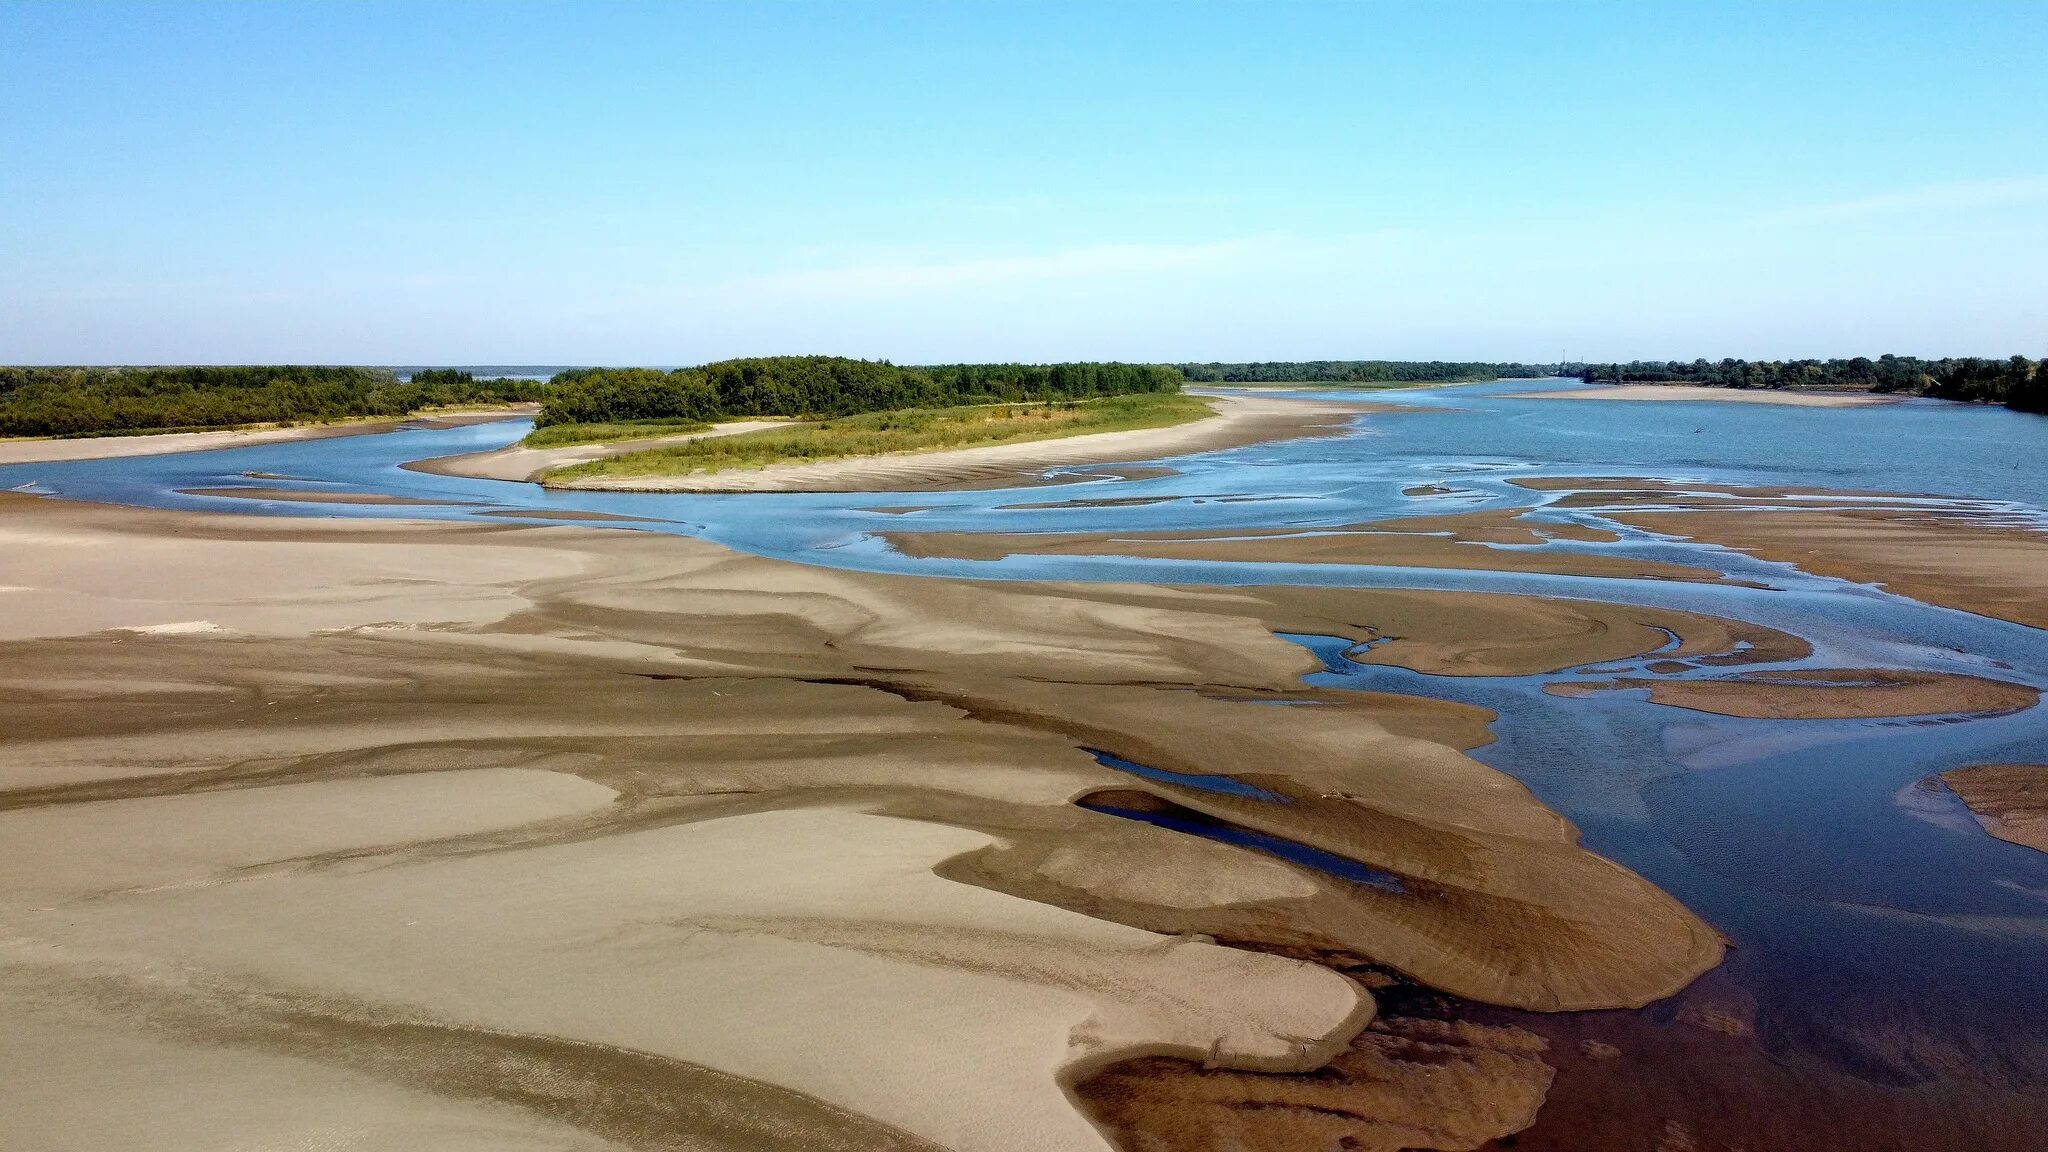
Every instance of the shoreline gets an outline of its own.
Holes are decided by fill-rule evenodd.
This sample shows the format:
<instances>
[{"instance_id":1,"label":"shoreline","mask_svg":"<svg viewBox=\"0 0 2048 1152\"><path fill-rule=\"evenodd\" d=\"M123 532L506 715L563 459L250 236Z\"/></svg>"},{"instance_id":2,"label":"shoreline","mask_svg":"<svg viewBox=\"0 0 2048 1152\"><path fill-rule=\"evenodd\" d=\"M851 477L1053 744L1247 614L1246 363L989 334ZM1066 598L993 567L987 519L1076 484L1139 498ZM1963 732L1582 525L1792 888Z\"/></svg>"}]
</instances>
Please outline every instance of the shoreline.
<instances>
[{"instance_id":1,"label":"shoreline","mask_svg":"<svg viewBox=\"0 0 2048 1152\"><path fill-rule=\"evenodd\" d=\"M537 411L537 405L523 404L491 408L438 411L414 416L273 427L62 438L32 438L0 440L0 465L120 458L229 449L261 444L323 439L388 432L407 425L455 427L520 418Z\"/></svg>"},{"instance_id":2,"label":"shoreline","mask_svg":"<svg viewBox=\"0 0 2048 1152\"><path fill-rule=\"evenodd\" d=\"M1107 432L952 449L771 464L763 467L669 476L601 477L541 484L567 490L670 493L819 492L883 492L1026 486L1048 483L1041 473L1054 468L1122 464L1233 448L1273 440L1339 432L1349 416L1402 410L1398 406L1358 402L1283 399L1190 392L1214 400L1214 415L1168 427ZM623 449L628 452L649 445L642 443Z\"/></svg>"},{"instance_id":3,"label":"shoreline","mask_svg":"<svg viewBox=\"0 0 2048 1152\"><path fill-rule=\"evenodd\" d=\"M504 1074L491 1037L530 1037L528 1056L608 1086L643 1058L709 1077L815 1147L858 1116L870 1147L1013 1147L1024 1123L1036 1148L1102 1151L1105 1135L1077 1104L1078 1083L1115 1063L1164 1056L1280 1076L1328 1065L1303 1084L1368 1083L1373 996L1326 955L1367 953L1431 986L1480 1001L1548 1011L1635 1006L1673 994L1721 959L1720 937L1660 888L1579 844L1577 830L1516 780L1467 756L1491 714L1426 698L1305 687L1317 659L1273 632L1277 622L1377 634L1504 658L1496 628L1471 629L1470 609L1580 614L1573 603L1479 594L1386 595L1358 589L1014 585L841 571L755 557L691 538L570 527L308 520L149 510L0 496L0 632L16 719L0 737L0 909L17 944L0 955L0 980L40 992L0 1009L0 1021L57 1033L71 1059L150 1034L165 1050L130 1071L143 1084L230 1042L254 1060L290 1055L278 1036L345 1036L352 1066L473 1068L489 1099ZM1130 796L1370 864L1406 889L1381 891L1231 844L1089 809L1088 799ZM1539 668L1666 643L1661 627L1562 624L1519 658ZM1504 1074L1524 1107L1465 1119L1483 1139L1525 1124L1542 1092L1534 1065ZM620 1091L576 1124L627 1123L645 1093ZM366 1031L361 1022L421 1016L439 1031ZM1273 1131L1319 1114L1311 1102L1272 1109ZM1275 805L1202 786L1206 778L1289 798ZM1147 778L1099 761L1089 748L1168 774ZM1267 704L1312 699L1276 728ZM676 986L715 991L679 1013ZM305 1079L352 1100L345 1080Z\"/></svg>"},{"instance_id":4,"label":"shoreline","mask_svg":"<svg viewBox=\"0 0 2048 1152\"><path fill-rule=\"evenodd\" d=\"M445 476L514 482L538 482L547 471L633 452L706 439L790 426L798 422L778 418L722 422L702 431L664 436L537 449L515 443L499 449L405 462L399 466L407 470Z\"/></svg>"},{"instance_id":5,"label":"shoreline","mask_svg":"<svg viewBox=\"0 0 2048 1152\"><path fill-rule=\"evenodd\" d=\"M1755 403L1798 407L1839 408L1869 407L1899 403L1907 397L1872 393L1743 389L1705 385L1659 384L1624 384L1620 385L1598 385L1562 390L1503 395L1504 399L1598 400Z\"/></svg>"}]
</instances>

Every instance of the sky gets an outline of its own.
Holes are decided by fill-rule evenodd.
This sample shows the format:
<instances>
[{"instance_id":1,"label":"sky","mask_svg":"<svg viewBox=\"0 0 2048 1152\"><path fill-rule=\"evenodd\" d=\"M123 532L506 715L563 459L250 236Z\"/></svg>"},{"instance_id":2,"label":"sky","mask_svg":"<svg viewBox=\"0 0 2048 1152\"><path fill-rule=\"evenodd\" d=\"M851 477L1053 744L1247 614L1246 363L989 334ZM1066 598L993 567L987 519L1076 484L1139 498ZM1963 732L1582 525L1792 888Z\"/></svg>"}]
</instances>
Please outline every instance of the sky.
<instances>
[{"instance_id":1,"label":"sky","mask_svg":"<svg viewBox=\"0 0 2048 1152\"><path fill-rule=\"evenodd\" d=\"M2048 354L2048 3L1161 3L232 4L0 3L0 363L686 364L739 355L827 353L921 363L967 360L1606 359Z\"/></svg>"}]
</instances>

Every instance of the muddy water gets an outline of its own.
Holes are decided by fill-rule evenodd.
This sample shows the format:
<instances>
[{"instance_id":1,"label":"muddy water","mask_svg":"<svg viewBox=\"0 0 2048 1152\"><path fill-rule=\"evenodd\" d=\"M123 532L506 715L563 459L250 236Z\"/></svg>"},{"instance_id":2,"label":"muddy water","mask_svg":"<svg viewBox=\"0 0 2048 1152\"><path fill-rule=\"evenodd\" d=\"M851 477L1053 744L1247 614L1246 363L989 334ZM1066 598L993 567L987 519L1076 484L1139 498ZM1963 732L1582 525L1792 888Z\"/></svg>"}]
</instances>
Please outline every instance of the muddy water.
<instances>
[{"instance_id":1,"label":"muddy water","mask_svg":"<svg viewBox=\"0 0 2048 1152\"><path fill-rule=\"evenodd\" d=\"M1645 668L1659 658L1541 677L1439 677L1350 661L1346 641L1298 636L1325 664L1313 683L1435 696L1493 709L1495 743L1473 754L1517 778L1581 827L1590 846L1660 883L1735 943L1728 964L1673 1001L1638 1013L1599 1013L1516 1021L1551 1036L1560 1076L1543 1117L1516 1147L2048 1147L2048 856L1986 836L1929 776L1966 763L2048 761L2048 707L2010 714L1845 721L1731 719L1650 703L1639 690L1566 699L1543 691L1555 681L1699 673ZM701 536L752 552L807 563L960 577L1455 588L1596 598L1735 616L1803 636L1816 653L1793 667L1886 667L1967 673L2048 688L2048 634L1624 528L1614 544L1552 543L1541 547L1628 555L1714 568L1754 587L1367 566L1247 564L1076 557L922 561L894 553L876 535L884 531L1081 532L1336 526L1387 517L1522 508L1560 524L1607 525L1593 509L1557 506L1564 493L1516 487L1515 478L1602 475L1925 495L1927 503L2048 525L2048 418L1928 402L1853 410L1507 399L1520 383L1390 395L1408 411L1364 418L1346 437L1270 444L1178 460L1166 476L971 493L710 496L567 493L404 471L407 460L499 447L525 432L521 423L310 441L208 453L0 468L0 487L150 506L284 515L551 520ZM448 502L404 507L194 494L247 485L256 473L265 488ZM1175 827L1176 813L1118 812ZM1796 506L1837 506L1845 497L1792 498ZM1286 845L1246 844L1285 857Z\"/></svg>"}]
</instances>

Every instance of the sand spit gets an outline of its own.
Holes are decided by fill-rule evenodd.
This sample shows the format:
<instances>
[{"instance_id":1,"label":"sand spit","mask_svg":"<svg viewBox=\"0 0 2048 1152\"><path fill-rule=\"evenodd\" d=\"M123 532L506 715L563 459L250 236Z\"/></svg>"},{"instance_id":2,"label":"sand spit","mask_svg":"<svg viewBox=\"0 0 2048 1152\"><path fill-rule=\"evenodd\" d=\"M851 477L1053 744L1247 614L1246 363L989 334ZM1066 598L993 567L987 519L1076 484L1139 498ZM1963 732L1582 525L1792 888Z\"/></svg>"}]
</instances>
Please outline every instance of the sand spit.
<instances>
[{"instance_id":1,"label":"sand spit","mask_svg":"<svg viewBox=\"0 0 2048 1152\"><path fill-rule=\"evenodd\" d=\"M2048 765L2005 764L1977 766L1943 772L1939 778L1962 799L1985 831L2001 839L2048 853Z\"/></svg>"},{"instance_id":2,"label":"sand spit","mask_svg":"<svg viewBox=\"0 0 2048 1152\"><path fill-rule=\"evenodd\" d=\"M1552 636L1488 657L1469 625L1374 591L995 585L802 568L671 536L561 527L297 521L99 508L19 497L5 500L0 642L0 840L26 856L0 861L0 1020L71 1044L61 1083L36 1082L33 1108L0 1107L0 1143L95 1118L127 1083L184 1084L192 1051L211 1052L235 1093L310 1074L300 1128L283 1105L248 1111L232 1130L305 1143L339 1107L364 1131L394 1130L433 1107L462 1138L520 1148L572 1126L586 1142L754 1147L1106 1148L1069 1091L1105 1066L1154 1056L1282 1077L1352 1057L1373 1000L1316 955L1362 956L1471 997L1544 1008L1637 1005L1679 989L1721 956L1713 931L1643 879L1579 847L1575 830L1512 780L1462 754L1485 736L1481 709L1301 686L1315 658L1272 634L1272 619L1366 631L1399 620L1418 658L1538 666L1664 640L1648 617L1581 627L1560 613ZM1319 848L1395 878L1381 886L1075 803L1103 796L1185 812ZM170 1131L200 1129L232 1092L163 1099ZM1523 1111L1490 1106L1440 1129L1506 1134ZM1185 775L1180 783L1106 767L1087 748ZM199 619L224 631L149 635L105 630ZM1226 773L1285 804L1197 787ZM1540 1091L1525 1070L1505 1069L1513 1100ZM1377 1111L1369 1066L1359 1065L1360 1108ZM1474 597L1504 621L1515 597Z\"/></svg>"},{"instance_id":3,"label":"sand spit","mask_svg":"<svg viewBox=\"0 0 2048 1152\"><path fill-rule=\"evenodd\" d=\"M721 423L701 432L550 448L529 448L517 444L491 451L448 456L405 463L402 467L415 471L441 475L516 482L538 481L550 470L648 449L787 426L792 421L765 419Z\"/></svg>"},{"instance_id":4,"label":"sand spit","mask_svg":"<svg viewBox=\"0 0 2048 1152\"><path fill-rule=\"evenodd\" d=\"M1895 669L1802 669L1792 672L1748 672L1717 679L1627 679L1563 682L1546 685L1546 691L1560 696L1582 696L1605 690L1648 689L1654 703L1728 716L1770 719L1842 719L1997 713L2030 707L2039 701L2039 692L2025 685L1973 676Z\"/></svg>"},{"instance_id":5,"label":"sand spit","mask_svg":"<svg viewBox=\"0 0 2048 1152\"><path fill-rule=\"evenodd\" d=\"M439 413L414 418L272 428L57 439L0 440L0 465L157 455L386 432L405 426L452 427L526 417L538 410L536 405L514 405L487 410Z\"/></svg>"},{"instance_id":6,"label":"sand spit","mask_svg":"<svg viewBox=\"0 0 2048 1152\"><path fill-rule=\"evenodd\" d=\"M1526 572L1599 577L1715 582L1724 578L1716 571L1691 565L1558 548L1504 548L1491 545L1542 545L1551 541L1601 543L1617 540L1616 535L1567 523L1532 520L1512 510L1383 520L1326 528L1253 528L1218 531L1145 531L1118 533L1017 533L883 532L882 537L908 556L992 560L1011 555L1129 556L1252 563L1315 563Z\"/></svg>"},{"instance_id":7,"label":"sand spit","mask_svg":"<svg viewBox=\"0 0 2048 1152\"><path fill-rule=\"evenodd\" d=\"M1593 386L1584 388L1514 394L1506 398L1524 399L1666 401L1749 403L1805 407L1836 408L1865 407L1899 402L1899 397L1871 393L1744 389L1691 385L1626 384Z\"/></svg>"},{"instance_id":8,"label":"sand spit","mask_svg":"<svg viewBox=\"0 0 2048 1152\"><path fill-rule=\"evenodd\" d=\"M1610 514L1610 518L1646 530L1711 542L1771 561L1790 563L1813 574L1880 586L1892 594L2039 628L2048 628L2048 532L1986 522L1983 517L1904 510L1735 510L1721 511L1643 511Z\"/></svg>"},{"instance_id":9,"label":"sand spit","mask_svg":"<svg viewBox=\"0 0 2048 1152\"><path fill-rule=\"evenodd\" d=\"M1087 434L1064 438L917 453L839 459L673 476L592 477L543 482L566 489L617 491L692 492L807 491L816 492L908 491L1019 486L1041 481L1049 469L1139 461L1238 447L1270 440L1338 433L1352 417L1367 413L1400 411L1397 407L1372 403L1270 398L1226 395L1213 398L1214 416L1171 427Z\"/></svg>"}]
</instances>

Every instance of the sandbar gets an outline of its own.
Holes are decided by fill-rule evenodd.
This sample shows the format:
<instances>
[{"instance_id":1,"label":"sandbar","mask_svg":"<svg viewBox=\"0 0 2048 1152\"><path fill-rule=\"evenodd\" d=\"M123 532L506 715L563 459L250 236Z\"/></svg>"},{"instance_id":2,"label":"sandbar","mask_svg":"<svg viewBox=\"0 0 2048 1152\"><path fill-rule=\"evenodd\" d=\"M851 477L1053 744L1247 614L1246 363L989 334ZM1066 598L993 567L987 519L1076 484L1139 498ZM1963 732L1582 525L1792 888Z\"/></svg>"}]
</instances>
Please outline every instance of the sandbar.
<instances>
[{"instance_id":1,"label":"sandbar","mask_svg":"<svg viewBox=\"0 0 2048 1152\"><path fill-rule=\"evenodd\" d=\"M736 435L790 425L788 420L764 419L724 422L699 432L546 448L531 448L516 444L500 449L407 462L401 466L409 470L441 475L516 482L537 482L549 471L609 457L704 439Z\"/></svg>"},{"instance_id":2,"label":"sandbar","mask_svg":"<svg viewBox=\"0 0 2048 1152\"><path fill-rule=\"evenodd\" d=\"M2030 764L1980 765L1943 772L1940 777L1970 809L1979 824L1993 836L2048 853L2048 765Z\"/></svg>"},{"instance_id":3,"label":"sandbar","mask_svg":"<svg viewBox=\"0 0 2048 1152\"><path fill-rule=\"evenodd\" d=\"M1044 482L1044 473L1052 469L1140 461L1232 448L1277 439L1336 434L1354 417L1366 413L1399 411L1399 407L1371 403L1225 395L1212 398L1212 416L1170 427L1084 434L1063 438L934 451L847 458L668 476L606 476L542 481L553 487L585 490L675 492L809 491L814 492L908 491L1023 486Z\"/></svg>"},{"instance_id":4,"label":"sandbar","mask_svg":"<svg viewBox=\"0 0 2048 1152\"><path fill-rule=\"evenodd\" d=\"M536 405L522 404L484 410L434 413L414 417L267 428L52 439L0 439L0 465L142 456L234 448L267 443L287 442L387 432L404 426L457 427L529 416L538 410Z\"/></svg>"},{"instance_id":5,"label":"sandbar","mask_svg":"<svg viewBox=\"0 0 2048 1152\"><path fill-rule=\"evenodd\" d=\"M2009 712L2038 703L2039 693L2026 685L1980 677L1924 671L1892 669L1803 669L1790 672L1747 672L1714 679L1662 679L1622 678L1605 681L1570 681L1545 685L1552 695L1579 696L1612 689L1648 689L1654 703L1728 716L1771 719L1850 719Z\"/></svg>"}]
</instances>

